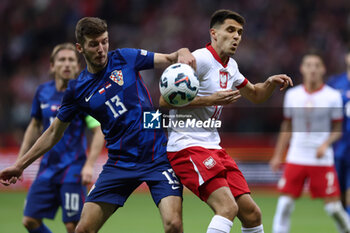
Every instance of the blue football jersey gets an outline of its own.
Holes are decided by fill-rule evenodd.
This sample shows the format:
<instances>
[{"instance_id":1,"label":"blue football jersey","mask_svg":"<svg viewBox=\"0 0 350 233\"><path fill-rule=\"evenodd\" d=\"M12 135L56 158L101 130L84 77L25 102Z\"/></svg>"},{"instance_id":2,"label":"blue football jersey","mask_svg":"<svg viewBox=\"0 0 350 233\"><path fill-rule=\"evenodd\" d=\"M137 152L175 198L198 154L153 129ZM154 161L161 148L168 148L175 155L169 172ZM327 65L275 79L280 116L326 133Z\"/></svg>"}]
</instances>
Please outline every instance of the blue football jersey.
<instances>
[{"instance_id":1,"label":"blue football jersey","mask_svg":"<svg viewBox=\"0 0 350 233\"><path fill-rule=\"evenodd\" d=\"M143 111L152 111L154 108L148 91L139 73L140 70L149 69L153 68L154 62L154 53L143 50L125 48L112 51L108 53L108 63L103 70L95 74L89 73L87 69L83 70L77 79L70 82L57 117L64 122L69 122L78 113L82 111L90 115L99 121L107 143L109 158L116 166L123 167L132 167L142 164L149 163L159 158L166 158L166 138L164 132L160 129L143 129Z\"/></svg>"},{"instance_id":2,"label":"blue football jersey","mask_svg":"<svg viewBox=\"0 0 350 233\"><path fill-rule=\"evenodd\" d=\"M341 157L343 156L349 159L350 161L350 82L347 76L347 73L342 73L344 74L337 75L330 78L328 82L328 85L340 91L342 98L344 106L343 132L343 135L341 139L337 142L336 142L334 147L335 149L335 156L337 157Z\"/></svg>"},{"instance_id":3,"label":"blue football jersey","mask_svg":"<svg viewBox=\"0 0 350 233\"><path fill-rule=\"evenodd\" d=\"M86 160L86 156L85 152L87 148L87 144L84 132L86 127L85 120L86 114L80 113L74 116L71 123L65 132L62 139L48 152L43 157L41 161L37 177L39 179L46 179L58 183L77 183L81 181L80 172ZM31 116L42 121L44 131L48 128L56 116L62 100L64 93L56 90L55 83L54 81L50 81L39 86L33 101Z\"/></svg>"}]
</instances>

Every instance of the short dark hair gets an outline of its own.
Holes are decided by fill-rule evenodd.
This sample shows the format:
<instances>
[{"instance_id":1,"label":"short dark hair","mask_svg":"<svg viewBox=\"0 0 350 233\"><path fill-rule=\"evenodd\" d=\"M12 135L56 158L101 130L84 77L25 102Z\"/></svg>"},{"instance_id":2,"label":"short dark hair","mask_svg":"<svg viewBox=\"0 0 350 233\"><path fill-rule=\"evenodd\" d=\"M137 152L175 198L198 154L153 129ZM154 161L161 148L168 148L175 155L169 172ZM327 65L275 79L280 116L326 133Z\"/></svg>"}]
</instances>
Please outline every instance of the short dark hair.
<instances>
[{"instance_id":1,"label":"short dark hair","mask_svg":"<svg viewBox=\"0 0 350 233\"><path fill-rule=\"evenodd\" d=\"M56 45L52 51L50 57L50 62L53 63L55 62L55 58L59 51L64 50L70 50L74 51L76 56L77 60L79 60L79 55L74 44L67 42L68 43L64 43Z\"/></svg>"},{"instance_id":2,"label":"short dark hair","mask_svg":"<svg viewBox=\"0 0 350 233\"><path fill-rule=\"evenodd\" d=\"M75 32L76 39L79 44L84 45L85 39L84 35L85 36L98 36L102 34L107 31L107 24L105 20L95 17L85 17L81 19L77 23L76 27Z\"/></svg>"},{"instance_id":3,"label":"short dark hair","mask_svg":"<svg viewBox=\"0 0 350 233\"><path fill-rule=\"evenodd\" d=\"M210 28L213 28L214 26L223 24L226 19L232 19L236 21L243 26L245 24L245 20L243 16L242 16L236 12L230 10L222 9L214 12L211 17L210 24Z\"/></svg>"},{"instance_id":4,"label":"short dark hair","mask_svg":"<svg viewBox=\"0 0 350 233\"><path fill-rule=\"evenodd\" d=\"M324 62L323 53L319 50L315 49L311 49L309 50L303 54L302 58L302 62L303 61L305 57L310 56L315 56L319 57L323 64Z\"/></svg>"}]
</instances>

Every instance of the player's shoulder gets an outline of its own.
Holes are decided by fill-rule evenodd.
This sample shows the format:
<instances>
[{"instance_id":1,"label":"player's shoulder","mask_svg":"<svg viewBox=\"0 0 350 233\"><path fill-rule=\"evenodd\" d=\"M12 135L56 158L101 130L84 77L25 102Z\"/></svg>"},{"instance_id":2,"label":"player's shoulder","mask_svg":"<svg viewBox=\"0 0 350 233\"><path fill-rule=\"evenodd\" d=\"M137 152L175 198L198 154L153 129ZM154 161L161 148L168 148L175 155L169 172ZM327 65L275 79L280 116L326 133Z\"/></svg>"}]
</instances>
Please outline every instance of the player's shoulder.
<instances>
[{"instance_id":1,"label":"player's shoulder","mask_svg":"<svg viewBox=\"0 0 350 233\"><path fill-rule=\"evenodd\" d=\"M293 87L287 89L286 94L287 95L295 95L300 93L304 93L305 91L304 86L302 84L298 84L300 85L297 85Z\"/></svg>"},{"instance_id":2,"label":"player's shoulder","mask_svg":"<svg viewBox=\"0 0 350 233\"><path fill-rule=\"evenodd\" d=\"M55 88L55 82L54 80L50 80L50 81L45 82L39 85L37 89L37 91L48 90L46 89L51 89Z\"/></svg>"},{"instance_id":3,"label":"player's shoulder","mask_svg":"<svg viewBox=\"0 0 350 233\"><path fill-rule=\"evenodd\" d=\"M343 86L345 82L346 83L348 82L347 73L345 72L343 73L331 76L329 78L327 82L327 84L333 87L337 88L339 85L342 86Z\"/></svg>"},{"instance_id":4,"label":"player's shoulder","mask_svg":"<svg viewBox=\"0 0 350 233\"><path fill-rule=\"evenodd\" d=\"M208 50L209 49L203 48L199 48L201 49L198 49L192 52L193 55L196 59L197 63L200 62L209 62L211 58L210 53Z\"/></svg>"},{"instance_id":5,"label":"player's shoulder","mask_svg":"<svg viewBox=\"0 0 350 233\"><path fill-rule=\"evenodd\" d=\"M325 83L323 90L324 91L326 95L335 96L337 97L340 96L340 92L336 89L326 84Z\"/></svg>"}]
</instances>

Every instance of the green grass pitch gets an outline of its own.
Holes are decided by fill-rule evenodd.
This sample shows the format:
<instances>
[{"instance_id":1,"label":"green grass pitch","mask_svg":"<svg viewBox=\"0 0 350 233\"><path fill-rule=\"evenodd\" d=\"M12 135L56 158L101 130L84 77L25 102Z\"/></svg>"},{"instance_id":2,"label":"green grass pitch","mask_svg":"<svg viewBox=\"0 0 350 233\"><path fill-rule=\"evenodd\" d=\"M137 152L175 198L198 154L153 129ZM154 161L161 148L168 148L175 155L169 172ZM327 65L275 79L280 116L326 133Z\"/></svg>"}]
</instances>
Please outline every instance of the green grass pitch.
<instances>
[{"instance_id":1,"label":"green grass pitch","mask_svg":"<svg viewBox=\"0 0 350 233\"><path fill-rule=\"evenodd\" d=\"M103 233L112 233L116 232L125 233L159 233L163 232L159 213L152 200L149 193L134 193L126 203L124 207L119 209L106 223L100 231ZM332 233L337 232L334 223L324 212L322 200L311 200L307 195L296 202L295 210L292 216L292 222L291 233ZM0 192L0 232L5 233L24 233L26 232L21 223L23 205L26 193L22 192ZM186 192L184 196L183 208L184 228L186 233L204 233L213 214L209 208L195 196L191 193ZM261 208L263 215L263 221L265 232L270 233L271 231L272 220L277 200L277 194L262 192L257 190L253 192L252 196ZM64 233L65 229L61 221L61 214L59 211L54 220L45 220L46 225L55 233L60 232ZM240 227L240 222L236 218L232 232L241 232Z\"/></svg>"}]
</instances>

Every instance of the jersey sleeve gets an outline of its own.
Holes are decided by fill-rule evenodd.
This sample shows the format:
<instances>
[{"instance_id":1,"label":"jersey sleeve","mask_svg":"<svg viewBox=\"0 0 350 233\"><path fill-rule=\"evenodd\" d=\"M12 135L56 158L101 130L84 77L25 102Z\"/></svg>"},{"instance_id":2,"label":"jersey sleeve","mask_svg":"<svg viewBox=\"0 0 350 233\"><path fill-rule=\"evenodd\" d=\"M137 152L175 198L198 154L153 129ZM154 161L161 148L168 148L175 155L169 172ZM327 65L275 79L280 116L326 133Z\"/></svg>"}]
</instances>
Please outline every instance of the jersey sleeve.
<instances>
[{"instance_id":1,"label":"jersey sleeve","mask_svg":"<svg viewBox=\"0 0 350 233\"><path fill-rule=\"evenodd\" d=\"M88 115L85 117L85 121L88 128L90 129L100 126L100 124L96 119L89 115Z\"/></svg>"},{"instance_id":2,"label":"jersey sleeve","mask_svg":"<svg viewBox=\"0 0 350 233\"><path fill-rule=\"evenodd\" d=\"M292 110L291 99L290 95L291 95L290 91L287 91L285 95L284 101L283 104L283 117L286 119L290 120L292 117Z\"/></svg>"},{"instance_id":3,"label":"jersey sleeve","mask_svg":"<svg viewBox=\"0 0 350 233\"><path fill-rule=\"evenodd\" d=\"M74 95L74 85L72 85L76 82L71 81L68 86L67 90L66 90L60 107L57 116L60 120L64 122L68 122L72 121L72 120L79 111L78 106L75 100Z\"/></svg>"},{"instance_id":4,"label":"jersey sleeve","mask_svg":"<svg viewBox=\"0 0 350 233\"><path fill-rule=\"evenodd\" d=\"M41 104L39 99L40 91L40 86L37 90L32 103L31 117L33 118L40 119L41 121L42 117L42 113L40 105Z\"/></svg>"},{"instance_id":5,"label":"jersey sleeve","mask_svg":"<svg viewBox=\"0 0 350 233\"><path fill-rule=\"evenodd\" d=\"M152 69L154 66L154 53L146 50L140 49L124 48L126 49L121 49L121 53L127 62L134 66L137 71L148 69Z\"/></svg>"},{"instance_id":6,"label":"jersey sleeve","mask_svg":"<svg viewBox=\"0 0 350 233\"><path fill-rule=\"evenodd\" d=\"M238 66L236 62L235 61L235 66L233 67L237 70L236 71L233 76L234 80L233 85L236 89L239 89L245 87L247 85L248 81L240 72Z\"/></svg>"},{"instance_id":7,"label":"jersey sleeve","mask_svg":"<svg viewBox=\"0 0 350 233\"><path fill-rule=\"evenodd\" d=\"M341 94L337 91L335 94L334 103L332 105L332 120L335 121L341 121L343 118L343 106Z\"/></svg>"}]
</instances>

